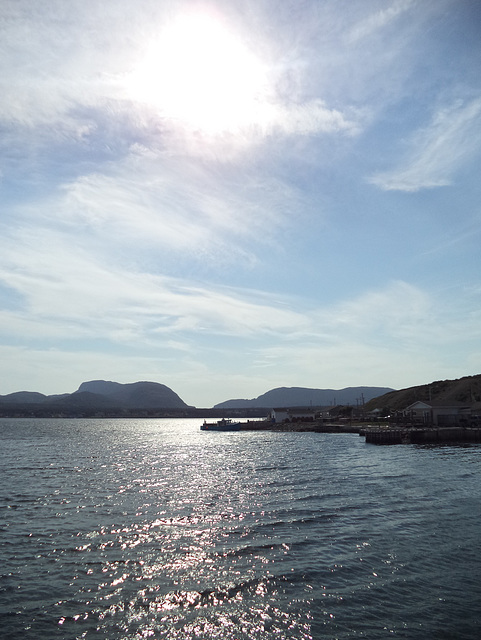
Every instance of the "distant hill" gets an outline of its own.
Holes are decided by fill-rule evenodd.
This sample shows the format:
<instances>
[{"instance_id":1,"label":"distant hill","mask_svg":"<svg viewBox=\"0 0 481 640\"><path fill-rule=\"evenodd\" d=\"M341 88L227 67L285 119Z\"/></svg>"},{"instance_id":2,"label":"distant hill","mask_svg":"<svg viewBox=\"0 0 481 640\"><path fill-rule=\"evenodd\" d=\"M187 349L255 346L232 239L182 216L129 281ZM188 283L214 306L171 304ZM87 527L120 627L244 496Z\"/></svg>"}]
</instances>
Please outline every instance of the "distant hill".
<instances>
[{"instance_id":1,"label":"distant hill","mask_svg":"<svg viewBox=\"0 0 481 640\"><path fill-rule=\"evenodd\" d=\"M462 402L468 404L475 404L481 402L481 374L477 375L469 376L458 379L437 381L422 385L408 388L397 391L392 391L368 402L365 406L365 410L384 409L388 409L391 411L399 411L404 409L411 404L417 401L440 401L448 403L453 402Z\"/></svg>"},{"instance_id":2,"label":"distant hill","mask_svg":"<svg viewBox=\"0 0 481 640\"><path fill-rule=\"evenodd\" d=\"M185 408L189 406L171 389L165 385L153 382L139 382L124 384L100 380L85 382L81 384L76 394L87 392L109 399L113 404L130 408Z\"/></svg>"},{"instance_id":3,"label":"distant hill","mask_svg":"<svg viewBox=\"0 0 481 640\"><path fill-rule=\"evenodd\" d=\"M50 395L47 399L46 406L56 407L66 409L78 409L82 408L87 409L107 409L115 407L120 407L120 403L117 403L110 398L102 395L89 392L77 392L60 397L56 397L51 401L49 401Z\"/></svg>"},{"instance_id":4,"label":"distant hill","mask_svg":"<svg viewBox=\"0 0 481 640\"><path fill-rule=\"evenodd\" d=\"M45 395L37 392L19 391L21 392L16 392L2 396L0 396L0 402L18 404L16 403L29 404L42 403L49 397Z\"/></svg>"},{"instance_id":5,"label":"distant hill","mask_svg":"<svg viewBox=\"0 0 481 640\"><path fill-rule=\"evenodd\" d=\"M215 409L246 408L275 408L301 406L311 406L352 405L361 404L364 399L364 402L393 391L393 388L359 386L361 387L350 387L338 390L330 389L316 389L297 387L284 387L273 389L254 399L232 399L215 405Z\"/></svg>"},{"instance_id":6,"label":"distant hill","mask_svg":"<svg viewBox=\"0 0 481 640\"><path fill-rule=\"evenodd\" d=\"M189 407L174 391L165 385L153 382L138 382L127 384L98 380L82 383L75 393L48 396L40 393L23 391L0 396L0 405L18 406L23 405L57 407L62 410L81 407L88 408L149 409L181 409Z\"/></svg>"}]
</instances>

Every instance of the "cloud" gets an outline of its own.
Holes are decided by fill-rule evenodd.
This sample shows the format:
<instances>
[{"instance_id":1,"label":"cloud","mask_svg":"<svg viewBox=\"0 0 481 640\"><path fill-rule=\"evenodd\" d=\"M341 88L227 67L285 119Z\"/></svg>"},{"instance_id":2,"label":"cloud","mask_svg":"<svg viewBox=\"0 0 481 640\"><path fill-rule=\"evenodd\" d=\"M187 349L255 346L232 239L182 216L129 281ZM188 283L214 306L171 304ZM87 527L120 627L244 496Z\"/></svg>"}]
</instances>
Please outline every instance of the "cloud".
<instances>
[{"instance_id":1,"label":"cloud","mask_svg":"<svg viewBox=\"0 0 481 640\"><path fill-rule=\"evenodd\" d=\"M346 109L344 113L338 109L329 108L323 100L319 99L295 102L272 99L260 105L255 114L249 122L230 130L222 130L213 133L199 132L190 126L175 119L164 120L164 124L182 132L189 137L193 135L203 145L207 145L229 150L233 153L244 150L246 145L251 146L259 143L272 136L308 136L326 134L341 134L351 136L360 132L363 125L360 119L360 113L352 109ZM182 139L183 146L195 155L199 154L199 147L195 144L196 140ZM201 153L205 153L204 147Z\"/></svg>"},{"instance_id":2,"label":"cloud","mask_svg":"<svg viewBox=\"0 0 481 640\"><path fill-rule=\"evenodd\" d=\"M358 21L352 29L348 32L347 41L352 44L363 40L384 29L399 17L411 8L416 3L415 0L399 0L392 3L388 7L372 13Z\"/></svg>"},{"instance_id":3,"label":"cloud","mask_svg":"<svg viewBox=\"0 0 481 640\"><path fill-rule=\"evenodd\" d=\"M471 12L456 11L455 2L424 3L414 0L286 3L258 2L219 4L219 16L261 62L267 77L236 128L215 121L206 131L163 106L161 82L152 87L156 97L151 102L127 91L127 78L174 15L192 8L191 2L156 3L151 0L94 2L17 0L0 7L0 165L2 193L0 271L0 334L13 350L3 350L5 366L13 370L18 356L25 379L46 358L52 379L70 363L79 375L73 386L92 375L132 381L140 377L168 382L198 378L188 385L223 388L229 378L246 394L256 395L276 383L322 387L398 377L436 377L450 359L459 369L474 366L480 327L475 301L463 306L461 294L445 299L435 288L447 286L442 251L456 241L467 257L447 279L475 283L476 244L469 226L458 224L458 237L448 230L451 203L423 200L431 211L440 206L437 255L420 255L387 220L383 233L401 253L378 275L379 253L368 246L379 241L378 213L385 199L379 191L357 183L360 169L378 189L410 192L452 183L458 171L479 151L481 140L481 103L473 77L479 55L474 30L465 29ZM399 277L422 259L429 293L408 278L342 298L357 283ZM475 181L463 193L458 207L474 217L478 200ZM373 164L387 137L391 163ZM453 104L444 98L432 106L433 95L470 96ZM412 228L419 210L406 211L405 229ZM421 108L433 116L415 132ZM31 345L30 356L17 345Z\"/></svg>"},{"instance_id":4,"label":"cloud","mask_svg":"<svg viewBox=\"0 0 481 640\"><path fill-rule=\"evenodd\" d=\"M46 266L26 283L14 281L33 308L34 314L25 315L20 311L0 314L0 332L15 336L17 342L28 341L32 347L31 355L20 347L13 347L20 377L28 362L37 362L41 370L68 361L76 384L92 375L109 378L114 370L118 380L131 381L139 376L163 381L176 389L186 389L188 402L204 403L210 392L208 386L195 383L195 374L221 386L227 374L237 396L254 396L271 387L284 385L329 386L363 383L385 383L394 364L415 371L415 353L430 351L418 343L430 317L431 302L423 292L406 283L394 283L384 290L368 292L355 300L313 311L294 309L294 300L280 307L269 294L232 289L196 286L178 279L156 278L142 274L113 274L84 264L86 287L71 280L67 272L65 283ZM82 346L86 340L94 338L102 344L98 354ZM56 349L34 346L40 338L50 338ZM124 363L119 355L132 347L136 350ZM229 368L231 362L236 362L235 373ZM213 398L213 402L227 399L221 396ZM39 257L32 256L32 267ZM191 371L192 381L185 373ZM121 349L112 351L114 344Z\"/></svg>"},{"instance_id":5,"label":"cloud","mask_svg":"<svg viewBox=\"0 0 481 640\"><path fill-rule=\"evenodd\" d=\"M285 340L260 348L257 353L254 371L270 380L278 380L279 385L285 385L334 388L362 384L380 385L401 388L410 384L420 384L424 381L476 373L476 361L473 357L473 344L478 344L481 337L481 325L479 315L479 291L474 293L468 305L462 292L457 300L446 301L444 292L427 292L407 282L399 281L377 290L367 291L354 298L310 312L310 332L297 335L293 341Z\"/></svg>"},{"instance_id":6,"label":"cloud","mask_svg":"<svg viewBox=\"0 0 481 640\"><path fill-rule=\"evenodd\" d=\"M11 212L11 228L60 229L77 247L84 246L86 250L112 256L124 255L128 252L130 262L148 264L156 272L175 261L177 265L193 261L203 273L233 263L239 268L249 270L259 261L258 248L272 247L278 234L290 226L293 213L302 210L303 197L299 190L276 177L257 171L255 167L239 165L234 169L231 165L216 161L199 163L187 158L135 145L124 158L106 164L98 170L62 183L47 196L31 204L18 205Z\"/></svg>"},{"instance_id":7,"label":"cloud","mask_svg":"<svg viewBox=\"0 0 481 640\"><path fill-rule=\"evenodd\" d=\"M363 292L359 297L345 301L323 312L323 323L329 322L336 333L336 328L341 328L351 335L377 340L382 336L397 340L409 337L413 332L413 327L417 333L421 325L429 319L432 306L432 302L427 294L419 288L404 281L390 282L384 289Z\"/></svg>"},{"instance_id":8,"label":"cloud","mask_svg":"<svg viewBox=\"0 0 481 640\"><path fill-rule=\"evenodd\" d=\"M29 234L25 231L4 249L0 258L0 279L24 301L13 311L3 312L2 332L19 336L28 335L29 339L54 336L63 340L84 338L134 342L139 340L150 343L162 341L183 332L198 332L206 334L244 336L298 331L306 322L302 314L278 307L266 296L260 302L260 296L246 291L197 284L180 278L157 275L123 267L81 247L73 248L70 237L57 232L37 229Z\"/></svg>"},{"instance_id":9,"label":"cloud","mask_svg":"<svg viewBox=\"0 0 481 640\"><path fill-rule=\"evenodd\" d=\"M130 261L123 266L121 255L100 251L100 245L80 238L75 246L70 232L38 227L13 232L0 257L0 278L16 295L16 306L0 314L0 330L3 335L35 342L39 340L76 342L90 340L103 340L112 345L163 348L167 344L190 343L191 339L199 343L223 336L243 340L281 340L288 349L296 349L295 345L320 341L324 344L352 343L358 341L379 343L395 340L407 343L419 339L421 327L429 341L430 302L423 292L406 283L394 283L384 290L364 293L360 298L335 306L310 311L288 298L279 301L273 294L198 282L185 278L157 274L143 270Z\"/></svg>"},{"instance_id":10,"label":"cloud","mask_svg":"<svg viewBox=\"0 0 481 640\"><path fill-rule=\"evenodd\" d=\"M310 135L324 133L344 133L351 135L358 133L361 128L360 123L348 118L341 111L334 109L329 109L322 100L313 100L295 105L288 104L284 105L280 104L271 108L267 107L265 117L260 121L266 134L278 132L288 135Z\"/></svg>"},{"instance_id":11,"label":"cloud","mask_svg":"<svg viewBox=\"0 0 481 640\"><path fill-rule=\"evenodd\" d=\"M439 298L405 282L394 282L382 289L367 291L356 298L309 310L286 298L280 302L267 293L222 287L202 286L183 280L115 270L71 250L70 260L78 278L71 278L69 267L62 273L63 256L48 260L47 247L32 254L27 264L19 246L23 272L8 280L23 297L23 307L0 313L0 334L10 341L11 347L0 347L0 351L16 363L12 370L13 380L29 379L32 390L70 391L92 375L127 382L142 378L161 381L171 386L188 402L203 406L222 401L230 395L252 397L274 386L340 387L359 384L402 386L407 378L413 383L452 375L452 357L455 352L459 375L464 375L474 365L472 343L480 338L479 291L473 293L470 307L463 308L462 318ZM41 376L26 375L28 366L49 371L50 387L46 390ZM53 371L62 369L68 364L67 389L59 388ZM225 386L227 375L232 391ZM58 247L58 236L52 246Z\"/></svg>"},{"instance_id":12,"label":"cloud","mask_svg":"<svg viewBox=\"0 0 481 640\"><path fill-rule=\"evenodd\" d=\"M213 135L190 126L174 113L167 117L160 104L146 104L128 90L128 77L151 42L155 40L175 9L153 7L148 2L149 12L131 2L93 3L87 11L81 2L71 2L68 13L60 2L53 4L51 9L39 8L38 3L23 1L12 4L4 11L0 44L0 124L4 126L2 151L11 160L16 154L22 156L17 163L25 165L27 158L46 168L55 153L64 157L63 171L77 159L91 163L126 154L135 143L168 153L181 153L192 157L233 159L270 139L319 136L352 136L363 127L359 111L346 107L339 101L334 107L318 94L292 96L275 90L284 76L301 73L286 60L272 59L267 63L269 80L265 96L258 101L253 117L242 126L231 130L222 130ZM260 51L273 46L259 29L249 35ZM180 2L175 11L189 6Z\"/></svg>"},{"instance_id":13,"label":"cloud","mask_svg":"<svg viewBox=\"0 0 481 640\"><path fill-rule=\"evenodd\" d=\"M481 149L481 97L468 102L460 101L452 106L443 108L437 111L429 126L414 133L409 143L410 148L406 158L399 167L389 171L379 173L369 178L369 182L384 190L395 190L409 192L415 192L423 189L450 185L454 175L466 161Z\"/></svg>"}]
</instances>

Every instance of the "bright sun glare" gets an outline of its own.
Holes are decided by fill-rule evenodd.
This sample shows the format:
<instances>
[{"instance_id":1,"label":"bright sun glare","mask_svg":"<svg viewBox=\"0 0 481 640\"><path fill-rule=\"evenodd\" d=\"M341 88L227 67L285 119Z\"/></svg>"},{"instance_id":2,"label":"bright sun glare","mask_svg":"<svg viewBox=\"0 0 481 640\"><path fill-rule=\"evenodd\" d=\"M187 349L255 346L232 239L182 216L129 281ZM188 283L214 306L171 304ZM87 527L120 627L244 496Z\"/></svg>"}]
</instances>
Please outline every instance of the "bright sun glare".
<instances>
[{"instance_id":1,"label":"bright sun glare","mask_svg":"<svg viewBox=\"0 0 481 640\"><path fill-rule=\"evenodd\" d=\"M228 131L234 131L259 120L263 93L265 89L265 74L261 64L235 35L231 33L219 22L209 16L196 14L179 17L165 28L129 80L129 86L134 98L154 106L164 115L196 130L212 134Z\"/></svg>"}]
</instances>

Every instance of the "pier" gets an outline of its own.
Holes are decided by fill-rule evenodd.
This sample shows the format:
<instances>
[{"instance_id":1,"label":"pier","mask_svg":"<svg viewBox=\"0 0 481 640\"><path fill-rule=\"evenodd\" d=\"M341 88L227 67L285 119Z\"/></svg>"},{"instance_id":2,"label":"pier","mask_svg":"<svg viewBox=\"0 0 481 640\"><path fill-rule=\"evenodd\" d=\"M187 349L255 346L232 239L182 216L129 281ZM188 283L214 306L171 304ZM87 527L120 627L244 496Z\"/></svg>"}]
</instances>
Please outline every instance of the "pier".
<instances>
[{"instance_id":1,"label":"pier","mask_svg":"<svg viewBox=\"0 0 481 640\"><path fill-rule=\"evenodd\" d=\"M454 426L450 427L422 426L416 426L408 424L388 424L376 426L371 424L350 424L346 423L340 424L317 421L289 423L291 422L273 423L266 420L241 422L241 431L307 432L333 434L339 434L356 433L365 438L366 444L386 445L409 444L445 444L468 443L481 443L481 427L477 426L465 427Z\"/></svg>"},{"instance_id":2,"label":"pier","mask_svg":"<svg viewBox=\"0 0 481 640\"><path fill-rule=\"evenodd\" d=\"M406 444L439 444L462 443L481 443L481 428L477 427L472 428L454 427L431 427L419 428L368 427L359 430L359 434L365 437L365 443L383 445Z\"/></svg>"}]
</instances>

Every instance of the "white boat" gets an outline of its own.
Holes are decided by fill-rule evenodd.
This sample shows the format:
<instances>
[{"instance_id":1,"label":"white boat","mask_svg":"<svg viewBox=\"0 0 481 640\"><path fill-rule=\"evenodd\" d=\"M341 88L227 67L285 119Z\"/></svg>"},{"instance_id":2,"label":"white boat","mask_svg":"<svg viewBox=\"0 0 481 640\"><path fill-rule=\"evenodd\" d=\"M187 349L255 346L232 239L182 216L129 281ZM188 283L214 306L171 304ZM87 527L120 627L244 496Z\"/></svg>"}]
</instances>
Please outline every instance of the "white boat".
<instances>
[{"instance_id":1,"label":"white boat","mask_svg":"<svg viewBox=\"0 0 481 640\"><path fill-rule=\"evenodd\" d=\"M241 427L241 422L234 422L233 420L224 418L214 423L208 423L204 421L200 428L201 430L216 431L239 431Z\"/></svg>"}]
</instances>

